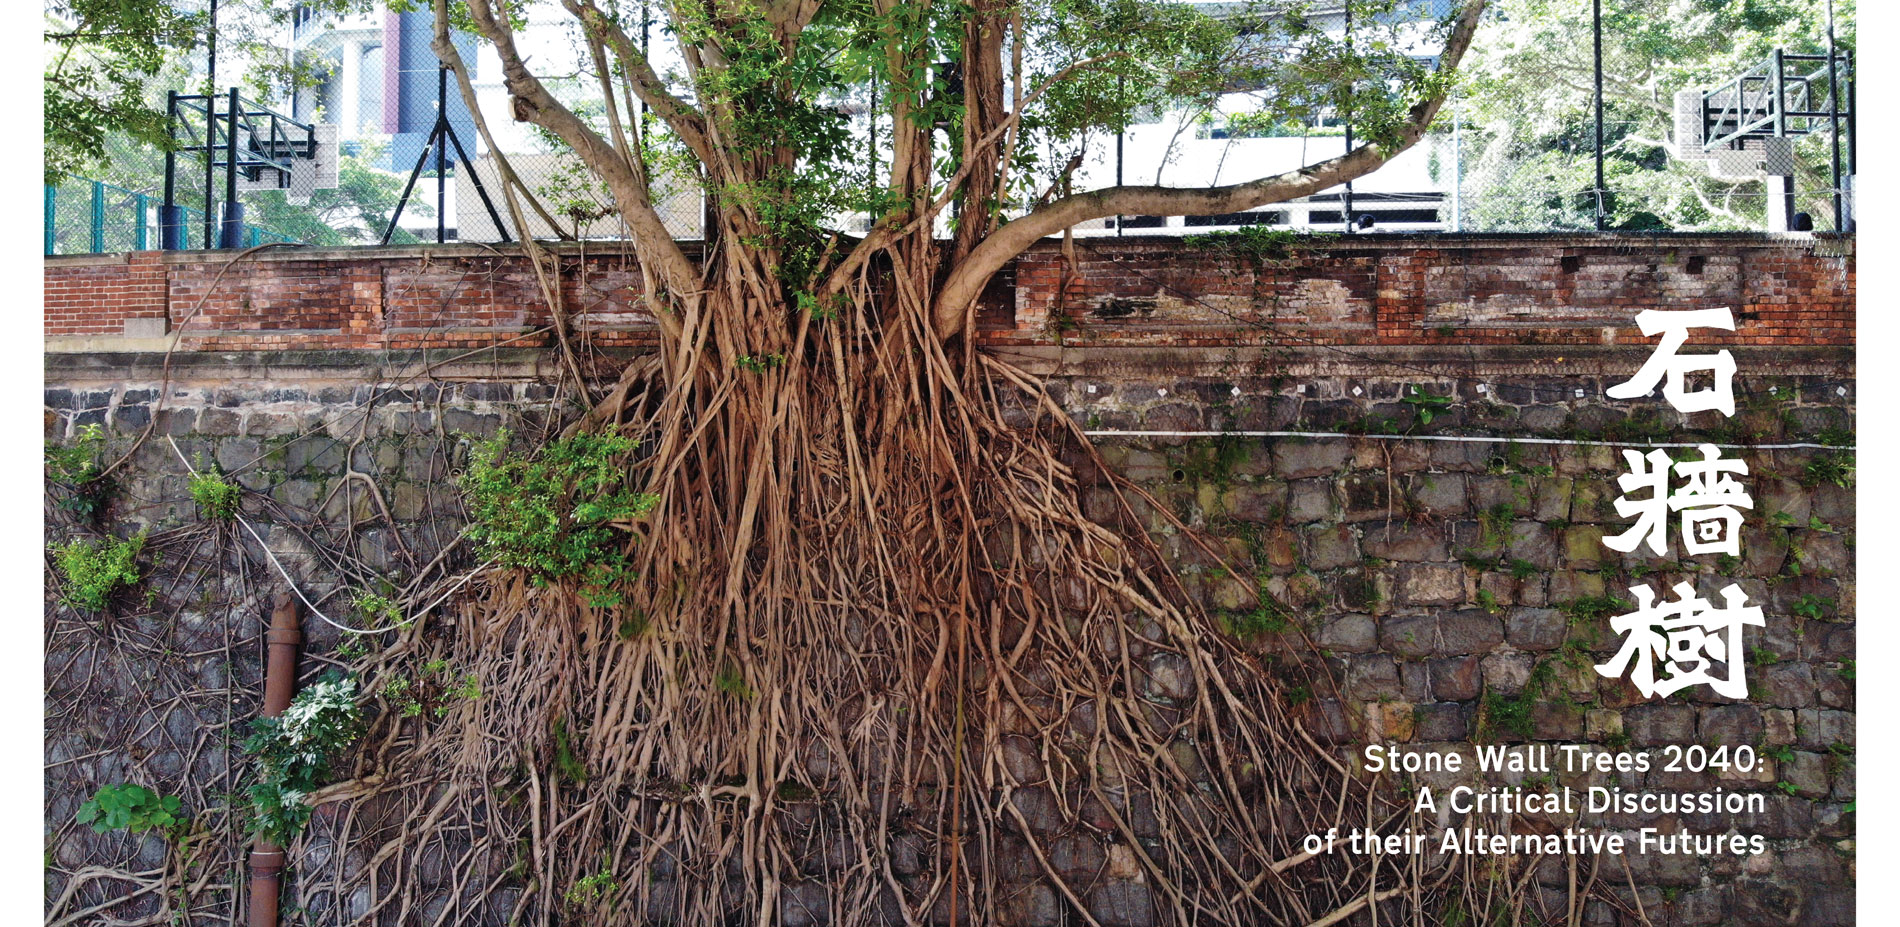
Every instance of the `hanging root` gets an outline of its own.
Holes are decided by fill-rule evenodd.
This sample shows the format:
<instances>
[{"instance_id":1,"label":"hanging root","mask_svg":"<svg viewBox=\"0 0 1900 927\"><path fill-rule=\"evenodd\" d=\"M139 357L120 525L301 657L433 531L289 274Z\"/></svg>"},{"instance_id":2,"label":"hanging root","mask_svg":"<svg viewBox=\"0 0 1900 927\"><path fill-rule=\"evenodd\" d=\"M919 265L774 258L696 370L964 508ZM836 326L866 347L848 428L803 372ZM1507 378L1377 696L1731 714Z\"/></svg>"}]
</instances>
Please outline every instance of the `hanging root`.
<instances>
[{"instance_id":1,"label":"hanging root","mask_svg":"<svg viewBox=\"0 0 1900 927\"><path fill-rule=\"evenodd\" d=\"M482 697L454 703L441 720L383 711L350 793L370 797L318 816L322 859L305 862L302 905L393 923L457 923L507 915L524 924L1016 924L1057 909L1069 923L1154 923L1280 925L1409 922L1448 903L1476 913L1522 902L1530 869L1490 878L1437 858L1304 853L1302 837L1360 826L1389 831L1416 824L1405 807L1315 739L1312 703L1291 708L1274 674L1191 602L1136 517L1147 504L1126 490L1103 495L1095 453L1032 379L996 361L944 353L899 270L895 295L856 294L855 307L782 345L744 326L749 280L737 271L726 301L685 304L681 342L636 365L582 424L640 437L626 464L630 483L659 500L628 532L639 574L616 609L502 570L469 585L383 662L433 657L480 677Z\"/></svg>"}]
</instances>

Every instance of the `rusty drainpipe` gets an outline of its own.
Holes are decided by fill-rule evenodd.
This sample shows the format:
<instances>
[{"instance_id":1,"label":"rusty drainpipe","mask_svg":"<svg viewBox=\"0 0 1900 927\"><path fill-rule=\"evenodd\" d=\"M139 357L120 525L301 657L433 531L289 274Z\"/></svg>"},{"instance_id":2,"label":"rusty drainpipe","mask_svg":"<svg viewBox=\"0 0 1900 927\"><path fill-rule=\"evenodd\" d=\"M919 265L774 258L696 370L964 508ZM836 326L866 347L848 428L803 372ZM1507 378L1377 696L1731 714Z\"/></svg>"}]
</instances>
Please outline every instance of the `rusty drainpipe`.
<instances>
[{"instance_id":1,"label":"rusty drainpipe","mask_svg":"<svg viewBox=\"0 0 1900 927\"><path fill-rule=\"evenodd\" d=\"M290 594L281 592L276 597L270 628L267 633L268 659L265 677L263 717L278 717L288 708L296 687L298 652L301 641L300 619L295 599ZM249 927L277 927L279 920L281 874L285 864L285 852L266 838L258 837L254 841L250 854Z\"/></svg>"}]
</instances>

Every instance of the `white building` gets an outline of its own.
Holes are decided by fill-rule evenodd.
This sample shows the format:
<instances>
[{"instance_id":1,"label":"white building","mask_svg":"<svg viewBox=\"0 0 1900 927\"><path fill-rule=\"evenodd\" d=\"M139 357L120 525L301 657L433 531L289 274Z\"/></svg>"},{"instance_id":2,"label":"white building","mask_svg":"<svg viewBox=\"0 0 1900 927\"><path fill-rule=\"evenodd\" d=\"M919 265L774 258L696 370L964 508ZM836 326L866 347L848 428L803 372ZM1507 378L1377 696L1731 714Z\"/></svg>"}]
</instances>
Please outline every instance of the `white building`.
<instances>
[{"instance_id":1,"label":"white building","mask_svg":"<svg viewBox=\"0 0 1900 927\"><path fill-rule=\"evenodd\" d=\"M332 62L331 78L296 99L296 118L337 122L344 152L378 151L377 166L405 175L413 168L435 120L437 86L431 14L379 12L342 17L298 9L292 40L295 54L322 56ZM1295 169L1345 152L1345 139L1337 115L1322 119L1305 135L1250 136L1231 127L1232 118L1258 107L1247 93L1231 93L1209 113L1167 112L1132 126L1118 139L1112 135L1089 139L1088 154L1073 179L1073 190L1099 189L1119 182L1187 187L1227 184ZM1357 227L1386 231L1440 230L1455 212L1456 150L1437 152L1427 140L1351 186L1351 210ZM456 42L471 65L478 103L498 144L530 187L573 197L576 164L527 124L513 120L498 57L488 45L463 34ZM1313 231L1346 231L1345 186L1305 198L1235 215L1208 217L1132 216L1093 221L1078 229L1083 234L1184 233L1254 224ZM549 86L571 103L599 105L599 87L581 73L586 54L572 19L560 10L542 8L517 37L524 57L551 75ZM471 239L495 239L494 224L476 204L466 171L456 171L445 209L448 227ZM451 83L447 96L450 122L484 179L493 181L492 155ZM699 198L695 192L665 196L662 211L677 235L700 235ZM1443 0L1411 0L1398 14L1420 22L1414 56L1426 60L1437 52L1425 43L1423 23L1450 5ZM1344 10L1334 3L1309 12L1308 20L1335 38L1347 31ZM608 216L569 224L565 231L587 237L620 237L618 219ZM657 22L651 29L651 56L661 72L678 66L678 57ZM401 224L416 231L432 231L436 221L409 212ZM1214 16L1243 8L1239 3L1198 3ZM434 204L434 185L425 178L415 194ZM861 232L865 217L839 217L844 227ZM861 138L869 126L861 116L853 119ZM554 232L537 220L536 235Z\"/></svg>"}]
</instances>

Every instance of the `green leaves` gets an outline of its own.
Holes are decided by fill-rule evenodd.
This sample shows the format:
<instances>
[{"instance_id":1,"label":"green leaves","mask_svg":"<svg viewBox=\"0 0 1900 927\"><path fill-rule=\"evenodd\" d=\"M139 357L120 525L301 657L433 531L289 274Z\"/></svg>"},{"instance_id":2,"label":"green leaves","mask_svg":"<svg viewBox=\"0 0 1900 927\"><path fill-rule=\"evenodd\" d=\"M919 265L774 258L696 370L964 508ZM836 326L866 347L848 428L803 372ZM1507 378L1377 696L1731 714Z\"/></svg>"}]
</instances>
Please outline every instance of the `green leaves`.
<instances>
[{"instance_id":1,"label":"green leaves","mask_svg":"<svg viewBox=\"0 0 1900 927\"><path fill-rule=\"evenodd\" d=\"M225 480L221 474L208 469L190 477L189 491L203 516L214 520L227 521L235 517L238 511L242 492L240 487Z\"/></svg>"},{"instance_id":2,"label":"green leaves","mask_svg":"<svg viewBox=\"0 0 1900 927\"><path fill-rule=\"evenodd\" d=\"M507 456L507 430L474 448L469 467L460 480L471 519L468 535L503 566L527 570L535 583L577 582L584 597L596 607L615 607L623 602L622 586L633 577L622 525L646 514L658 497L631 489L625 468L638 442L611 427L599 433L582 432L554 442L527 458Z\"/></svg>"},{"instance_id":3,"label":"green leaves","mask_svg":"<svg viewBox=\"0 0 1900 927\"><path fill-rule=\"evenodd\" d=\"M44 38L47 44L43 82L45 160L43 182L52 185L103 160L107 135L120 132L157 144L164 138L164 113L149 104L145 94L145 80L164 66L168 56L190 46L206 27L205 14L184 12L172 3L117 0L51 0L47 3Z\"/></svg>"},{"instance_id":4,"label":"green leaves","mask_svg":"<svg viewBox=\"0 0 1900 927\"><path fill-rule=\"evenodd\" d=\"M1436 395L1412 385L1400 401L1414 409L1420 425L1430 425L1436 414L1448 408L1451 402L1450 395Z\"/></svg>"},{"instance_id":5,"label":"green leaves","mask_svg":"<svg viewBox=\"0 0 1900 927\"><path fill-rule=\"evenodd\" d=\"M131 784L116 784L101 787L92 798L83 803L75 816L77 823L90 825L95 832L102 834L114 830L125 830L133 834L156 831L169 837L176 837L187 823L181 799L175 796L161 795L145 787Z\"/></svg>"},{"instance_id":6,"label":"green leaves","mask_svg":"<svg viewBox=\"0 0 1900 927\"><path fill-rule=\"evenodd\" d=\"M282 846L299 834L311 815L311 808L303 798L318 787L335 759L354 745L364 731L360 711L356 703L357 683L354 677L332 670L296 695L280 717L254 719L250 736L243 745L244 751L252 757L258 780L249 788L253 812L252 831Z\"/></svg>"},{"instance_id":7,"label":"green leaves","mask_svg":"<svg viewBox=\"0 0 1900 927\"><path fill-rule=\"evenodd\" d=\"M76 539L64 545L51 547L58 568L65 580L64 600L74 607L94 611L104 611L115 590L137 584L142 576L137 560L145 544L146 536L142 533L128 539L120 540L108 538L92 541Z\"/></svg>"}]
</instances>

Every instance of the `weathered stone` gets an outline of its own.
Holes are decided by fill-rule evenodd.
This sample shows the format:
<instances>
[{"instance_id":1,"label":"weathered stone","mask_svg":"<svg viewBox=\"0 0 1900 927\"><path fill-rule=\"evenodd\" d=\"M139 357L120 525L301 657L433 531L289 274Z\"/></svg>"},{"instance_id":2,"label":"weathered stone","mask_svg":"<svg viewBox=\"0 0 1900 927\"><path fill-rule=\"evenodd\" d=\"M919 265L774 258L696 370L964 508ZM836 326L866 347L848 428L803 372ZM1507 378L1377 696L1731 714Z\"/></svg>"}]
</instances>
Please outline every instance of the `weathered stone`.
<instances>
[{"instance_id":1,"label":"weathered stone","mask_svg":"<svg viewBox=\"0 0 1900 927\"><path fill-rule=\"evenodd\" d=\"M1397 596L1402 605L1437 606L1457 604L1465 601L1465 570L1460 566L1444 564L1409 564L1399 567Z\"/></svg>"},{"instance_id":2,"label":"weathered stone","mask_svg":"<svg viewBox=\"0 0 1900 927\"><path fill-rule=\"evenodd\" d=\"M1362 544L1366 555L1388 561L1405 562L1444 562L1450 560L1448 545L1443 534L1425 525L1397 522L1365 529Z\"/></svg>"},{"instance_id":3,"label":"weathered stone","mask_svg":"<svg viewBox=\"0 0 1900 927\"><path fill-rule=\"evenodd\" d=\"M1362 653L1374 649L1377 645L1378 625L1372 617L1367 615L1348 613L1329 620L1321 626L1318 636L1319 645L1326 650L1342 653Z\"/></svg>"},{"instance_id":4,"label":"weathered stone","mask_svg":"<svg viewBox=\"0 0 1900 927\"><path fill-rule=\"evenodd\" d=\"M1089 915L1104 927L1154 927L1155 913L1151 892L1147 885L1131 881L1109 881L1096 886L1086 897Z\"/></svg>"},{"instance_id":5,"label":"weathered stone","mask_svg":"<svg viewBox=\"0 0 1900 927\"><path fill-rule=\"evenodd\" d=\"M1399 665L1401 685L1401 698L1408 702L1415 703L1433 701L1429 671L1427 666L1423 663L1407 661L1401 661Z\"/></svg>"},{"instance_id":6,"label":"weathered stone","mask_svg":"<svg viewBox=\"0 0 1900 927\"><path fill-rule=\"evenodd\" d=\"M1416 739L1423 742L1448 742L1464 740L1469 736L1469 715L1465 707L1453 701L1446 701L1420 705L1416 709L1417 722Z\"/></svg>"},{"instance_id":7,"label":"weathered stone","mask_svg":"<svg viewBox=\"0 0 1900 927\"><path fill-rule=\"evenodd\" d=\"M1506 556L1515 561L1524 561L1540 569L1550 569L1557 565L1558 551L1555 532L1541 524L1521 521L1512 524L1507 533Z\"/></svg>"},{"instance_id":8,"label":"weathered stone","mask_svg":"<svg viewBox=\"0 0 1900 927\"><path fill-rule=\"evenodd\" d=\"M1401 694L1399 674L1396 663L1390 658L1379 655L1367 656L1355 656L1347 658L1343 689L1344 694L1351 699L1373 701L1398 698Z\"/></svg>"},{"instance_id":9,"label":"weathered stone","mask_svg":"<svg viewBox=\"0 0 1900 927\"><path fill-rule=\"evenodd\" d=\"M1436 698L1447 701L1463 701L1477 698L1482 692L1482 667L1483 657L1479 655L1465 655L1432 660L1427 664L1431 681L1433 694Z\"/></svg>"},{"instance_id":10,"label":"weathered stone","mask_svg":"<svg viewBox=\"0 0 1900 927\"><path fill-rule=\"evenodd\" d=\"M1019 924L1023 927L1059 927L1063 920L1063 905L1054 889L1042 883L1031 883L1010 890L1003 898L1001 904L1004 921L1011 924ZM886 923L902 923L902 915L886 920Z\"/></svg>"},{"instance_id":11,"label":"weathered stone","mask_svg":"<svg viewBox=\"0 0 1900 927\"><path fill-rule=\"evenodd\" d=\"M1505 638L1511 645L1523 650L1551 650L1562 644L1566 631L1566 619L1562 612L1548 608L1513 608L1507 612L1504 620Z\"/></svg>"},{"instance_id":12,"label":"weathered stone","mask_svg":"<svg viewBox=\"0 0 1900 927\"><path fill-rule=\"evenodd\" d=\"M1410 485L1410 494L1424 514L1441 518L1466 512L1469 507L1467 488L1464 475L1451 473L1422 473L1412 478Z\"/></svg>"},{"instance_id":13,"label":"weathered stone","mask_svg":"<svg viewBox=\"0 0 1900 927\"><path fill-rule=\"evenodd\" d=\"M1288 496L1286 506L1286 521L1292 524L1300 524L1329 519L1333 513L1332 482L1328 480L1308 479L1288 483Z\"/></svg>"},{"instance_id":14,"label":"weathered stone","mask_svg":"<svg viewBox=\"0 0 1900 927\"><path fill-rule=\"evenodd\" d=\"M1174 653L1159 653L1150 658L1148 663L1149 681L1147 689L1150 696L1178 700L1191 698L1197 686L1192 668L1186 658Z\"/></svg>"},{"instance_id":15,"label":"weathered stone","mask_svg":"<svg viewBox=\"0 0 1900 927\"><path fill-rule=\"evenodd\" d=\"M1772 705L1787 708L1800 708L1813 707L1815 703L1815 680L1812 667L1805 663L1787 662L1773 664L1755 671L1760 682L1752 689L1751 694Z\"/></svg>"},{"instance_id":16,"label":"weathered stone","mask_svg":"<svg viewBox=\"0 0 1900 927\"><path fill-rule=\"evenodd\" d=\"M1368 735L1372 740L1402 742L1411 741L1415 733L1416 719L1413 704L1405 701L1383 701L1366 703L1365 712Z\"/></svg>"},{"instance_id":17,"label":"weathered stone","mask_svg":"<svg viewBox=\"0 0 1900 927\"><path fill-rule=\"evenodd\" d=\"M1274 472L1284 479L1292 480L1329 475L1341 470L1350 458L1351 446L1342 440L1315 439L1310 441L1284 440L1277 442L1273 447Z\"/></svg>"},{"instance_id":18,"label":"weathered stone","mask_svg":"<svg viewBox=\"0 0 1900 927\"><path fill-rule=\"evenodd\" d=\"M1100 874L1106 863L1106 856L1099 842L1085 835L1071 834L1056 839L1049 847L1049 863L1063 878L1091 881Z\"/></svg>"},{"instance_id":19,"label":"weathered stone","mask_svg":"<svg viewBox=\"0 0 1900 927\"><path fill-rule=\"evenodd\" d=\"M1387 651L1402 657L1419 658L1430 656L1438 652L1438 623L1436 619L1428 616L1387 617L1379 626L1379 644Z\"/></svg>"},{"instance_id":20,"label":"weathered stone","mask_svg":"<svg viewBox=\"0 0 1900 927\"><path fill-rule=\"evenodd\" d=\"M1512 653L1495 653L1482 658L1482 677L1485 688L1509 695L1521 692L1528 682L1534 664L1530 654Z\"/></svg>"},{"instance_id":21,"label":"weathered stone","mask_svg":"<svg viewBox=\"0 0 1900 927\"><path fill-rule=\"evenodd\" d=\"M1359 564L1361 558L1358 539L1350 526L1343 524L1329 526L1315 526L1305 530L1306 565L1313 570L1331 570Z\"/></svg>"},{"instance_id":22,"label":"weathered stone","mask_svg":"<svg viewBox=\"0 0 1900 927\"><path fill-rule=\"evenodd\" d=\"M1836 744L1852 748L1855 744L1855 731L1854 716L1853 712L1825 709L1801 709L1796 712L1796 727L1797 743L1804 748L1823 751Z\"/></svg>"},{"instance_id":23,"label":"weathered stone","mask_svg":"<svg viewBox=\"0 0 1900 927\"><path fill-rule=\"evenodd\" d=\"M786 885L780 889L780 918L785 927L821 927L830 923L829 890L821 883L813 881Z\"/></svg>"},{"instance_id":24,"label":"weathered stone","mask_svg":"<svg viewBox=\"0 0 1900 927\"><path fill-rule=\"evenodd\" d=\"M1504 628L1499 618L1481 610L1462 610L1442 615L1438 620L1440 639L1437 651L1446 654L1476 654L1487 653L1504 642Z\"/></svg>"},{"instance_id":25,"label":"weathered stone","mask_svg":"<svg viewBox=\"0 0 1900 927\"><path fill-rule=\"evenodd\" d=\"M1661 703L1651 703L1632 707L1624 713L1624 725L1634 746L1660 746L1666 744L1687 744L1696 741L1696 710L1688 705Z\"/></svg>"}]
</instances>

